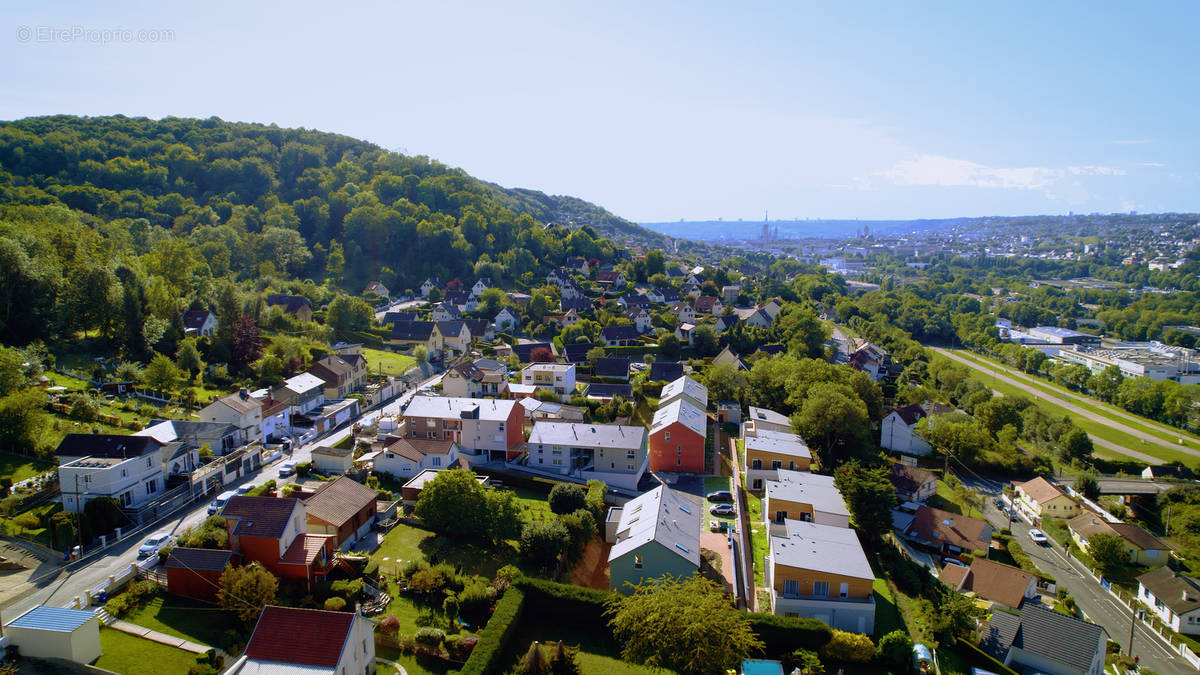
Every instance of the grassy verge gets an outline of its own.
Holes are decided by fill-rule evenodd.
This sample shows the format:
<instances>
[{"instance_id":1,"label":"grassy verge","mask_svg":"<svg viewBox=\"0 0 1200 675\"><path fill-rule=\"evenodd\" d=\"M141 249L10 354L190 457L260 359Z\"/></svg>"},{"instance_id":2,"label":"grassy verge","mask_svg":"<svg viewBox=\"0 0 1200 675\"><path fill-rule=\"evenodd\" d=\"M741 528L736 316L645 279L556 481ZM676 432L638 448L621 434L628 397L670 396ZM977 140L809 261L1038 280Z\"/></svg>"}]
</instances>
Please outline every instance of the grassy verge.
<instances>
[{"instance_id":1,"label":"grassy verge","mask_svg":"<svg viewBox=\"0 0 1200 675\"><path fill-rule=\"evenodd\" d=\"M876 578L873 583L873 593L876 604L874 640L878 641L881 637L895 630L905 630L905 626L896 603L895 597L886 580L882 578Z\"/></svg>"},{"instance_id":2,"label":"grassy verge","mask_svg":"<svg viewBox=\"0 0 1200 675\"><path fill-rule=\"evenodd\" d=\"M186 673L196 662L196 655L186 651L111 629L104 628L100 632L100 641L103 654L94 664L95 666L124 675L159 675L163 673Z\"/></svg>"},{"instance_id":3,"label":"grassy verge","mask_svg":"<svg viewBox=\"0 0 1200 675\"><path fill-rule=\"evenodd\" d=\"M416 365L416 359L408 355L387 351L368 348L363 348L363 354L367 361L370 373L396 377L401 376Z\"/></svg>"},{"instance_id":4,"label":"grassy verge","mask_svg":"<svg viewBox=\"0 0 1200 675\"><path fill-rule=\"evenodd\" d=\"M192 600L175 595L162 594L152 600L144 607L130 614L126 620L153 630L185 639L190 641L215 647L221 645L223 634L227 628L238 625L236 616L213 605Z\"/></svg>"},{"instance_id":5,"label":"grassy verge","mask_svg":"<svg viewBox=\"0 0 1200 675\"><path fill-rule=\"evenodd\" d=\"M646 667L622 661L619 647L608 632L582 628L542 619L524 620L507 647L508 667L512 668L528 649L532 641L536 640L543 643L562 641L567 645L580 648L577 659L582 674L589 675L648 675L653 674L664 675L673 671Z\"/></svg>"}]
</instances>

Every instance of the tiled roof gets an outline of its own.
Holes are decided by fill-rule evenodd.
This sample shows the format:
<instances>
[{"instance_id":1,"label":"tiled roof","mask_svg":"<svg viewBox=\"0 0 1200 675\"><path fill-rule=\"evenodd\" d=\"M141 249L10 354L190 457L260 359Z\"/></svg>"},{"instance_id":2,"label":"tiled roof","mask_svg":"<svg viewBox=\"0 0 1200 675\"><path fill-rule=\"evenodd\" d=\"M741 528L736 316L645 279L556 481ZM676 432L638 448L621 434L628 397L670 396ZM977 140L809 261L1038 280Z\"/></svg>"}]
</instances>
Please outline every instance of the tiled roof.
<instances>
[{"instance_id":1,"label":"tiled roof","mask_svg":"<svg viewBox=\"0 0 1200 675\"><path fill-rule=\"evenodd\" d=\"M1010 647L1016 647L1031 655L1055 663L1067 665L1073 671L1082 673L1089 671L1098 651L1103 648L1106 633L1100 626L1044 608L1034 603L1022 608L1019 615L1015 616L1004 612L994 612L991 619L985 628L981 647L1003 662Z\"/></svg>"},{"instance_id":2,"label":"tiled roof","mask_svg":"<svg viewBox=\"0 0 1200 675\"><path fill-rule=\"evenodd\" d=\"M232 534L239 536L270 537L278 538L284 533L295 509L300 505L300 500L293 498L280 498L253 496L233 496L220 513L227 520L233 519L237 521Z\"/></svg>"},{"instance_id":3,"label":"tiled roof","mask_svg":"<svg viewBox=\"0 0 1200 675\"><path fill-rule=\"evenodd\" d=\"M931 480L936 483L936 475L929 471L897 462L892 465L890 477L893 484L898 489L912 492Z\"/></svg>"},{"instance_id":4,"label":"tiled roof","mask_svg":"<svg viewBox=\"0 0 1200 675\"><path fill-rule=\"evenodd\" d=\"M246 414L251 413L263 406L261 400L250 396L245 391L238 391L220 398L218 401L240 414Z\"/></svg>"},{"instance_id":5,"label":"tiled roof","mask_svg":"<svg viewBox=\"0 0 1200 675\"><path fill-rule=\"evenodd\" d=\"M683 366L680 362L655 361L650 365L648 379L651 381L672 381L683 376Z\"/></svg>"},{"instance_id":6,"label":"tiled roof","mask_svg":"<svg viewBox=\"0 0 1200 675\"><path fill-rule=\"evenodd\" d=\"M929 542L944 543L967 550L985 550L989 547L991 536L989 526L985 521L960 515L926 506L921 506L915 513L913 521L906 530L906 534ZM985 529L987 536L985 540Z\"/></svg>"},{"instance_id":7,"label":"tiled roof","mask_svg":"<svg viewBox=\"0 0 1200 675\"><path fill-rule=\"evenodd\" d=\"M1059 487L1040 476L1029 481L1017 484L1030 498L1041 504L1046 502L1056 497L1066 495Z\"/></svg>"},{"instance_id":8,"label":"tiled roof","mask_svg":"<svg viewBox=\"0 0 1200 675\"><path fill-rule=\"evenodd\" d=\"M223 571L234 555L234 551L211 549L176 547L171 552L166 563L166 568L181 568L193 570L218 571Z\"/></svg>"},{"instance_id":9,"label":"tiled roof","mask_svg":"<svg viewBox=\"0 0 1200 675\"><path fill-rule=\"evenodd\" d=\"M981 598L1015 608L1021 607L1029 582L1036 576L1030 572L982 558L975 558L969 568L947 565L939 576L942 581L956 590L962 592L973 591ZM959 578L959 586L952 583L955 577Z\"/></svg>"},{"instance_id":10,"label":"tiled roof","mask_svg":"<svg viewBox=\"0 0 1200 675\"><path fill-rule=\"evenodd\" d=\"M1165 566L1163 566L1141 575L1137 578L1140 584L1166 605L1175 615L1181 615L1200 609L1200 581L1179 574Z\"/></svg>"},{"instance_id":11,"label":"tiled roof","mask_svg":"<svg viewBox=\"0 0 1200 675\"><path fill-rule=\"evenodd\" d=\"M212 312L205 310L194 310L184 313L183 317L183 321L185 328L192 329L200 329Z\"/></svg>"},{"instance_id":12,"label":"tiled roof","mask_svg":"<svg viewBox=\"0 0 1200 675\"><path fill-rule=\"evenodd\" d=\"M393 324L390 339L404 341L425 341L431 338L434 322L422 321L401 321Z\"/></svg>"},{"instance_id":13,"label":"tiled roof","mask_svg":"<svg viewBox=\"0 0 1200 675\"><path fill-rule=\"evenodd\" d=\"M351 519L357 513L370 504L375 502L378 494L375 490L350 478L342 476L324 485L305 501L308 516L317 518L333 525L340 525Z\"/></svg>"},{"instance_id":14,"label":"tiled roof","mask_svg":"<svg viewBox=\"0 0 1200 675\"><path fill-rule=\"evenodd\" d=\"M255 660L332 668L337 665L350 635L357 615L349 612L338 612L269 606L263 610L245 650L245 657Z\"/></svg>"},{"instance_id":15,"label":"tiled roof","mask_svg":"<svg viewBox=\"0 0 1200 675\"><path fill-rule=\"evenodd\" d=\"M631 360L623 357L604 357L597 360L595 368L595 376L602 377L623 378L628 377Z\"/></svg>"},{"instance_id":16,"label":"tiled roof","mask_svg":"<svg viewBox=\"0 0 1200 675\"><path fill-rule=\"evenodd\" d=\"M635 326L629 325L619 326L613 325L602 328L601 333L601 337L606 340L638 340L638 334Z\"/></svg>"},{"instance_id":17,"label":"tiled roof","mask_svg":"<svg viewBox=\"0 0 1200 675\"><path fill-rule=\"evenodd\" d=\"M294 539L279 561L285 564L312 564L320 558L327 541L336 537L332 535L318 535L302 533Z\"/></svg>"},{"instance_id":18,"label":"tiled roof","mask_svg":"<svg viewBox=\"0 0 1200 675\"><path fill-rule=\"evenodd\" d=\"M1133 524L1127 523L1113 523L1106 521L1103 517L1091 512L1086 512L1071 519L1067 523L1068 527L1085 539L1089 539L1096 534L1108 534L1117 536L1121 538L1143 550L1169 550L1170 546L1143 529Z\"/></svg>"}]
</instances>

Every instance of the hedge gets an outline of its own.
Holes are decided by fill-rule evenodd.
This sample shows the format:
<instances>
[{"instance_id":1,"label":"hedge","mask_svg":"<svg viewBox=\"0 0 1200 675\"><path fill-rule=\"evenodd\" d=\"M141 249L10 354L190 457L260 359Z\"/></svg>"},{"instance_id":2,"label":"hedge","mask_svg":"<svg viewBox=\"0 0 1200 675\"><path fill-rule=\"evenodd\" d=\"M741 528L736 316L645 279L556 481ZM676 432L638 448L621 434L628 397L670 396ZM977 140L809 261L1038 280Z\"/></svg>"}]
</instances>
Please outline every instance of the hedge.
<instances>
[{"instance_id":1,"label":"hedge","mask_svg":"<svg viewBox=\"0 0 1200 675\"><path fill-rule=\"evenodd\" d=\"M799 649L817 651L832 639L832 630L825 622L811 618L784 617L769 613L748 613L752 629L764 643L765 651L769 654L788 654Z\"/></svg>"},{"instance_id":2,"label":"hedge","mask_svg":"<svg viewBox=\"0 0 1200 675\"><path fill-rule=\"evenodd\" d=\"M526 608L543 615L556 615L556 621L574 626L591 628L607 632L608 626L604 613L606 601L614 595L611 591L605 591L529 577L521 577L513 582L525 592L527 600Z\"/></svg>"},{"instance_id":3,"label":"hedge","mask_svg":"<svg viewBox=\"0 0 1200 675\"><path fill-rule=\"evenodd\" d=\"M497 604L491 617L480 635L479 640L460 672L465 675L486 675L499 671L503 666L502 661L507 644L516 630L525 605L525 593L521 588L513 586L509 588Z\"/></svg>"}]
</instances>

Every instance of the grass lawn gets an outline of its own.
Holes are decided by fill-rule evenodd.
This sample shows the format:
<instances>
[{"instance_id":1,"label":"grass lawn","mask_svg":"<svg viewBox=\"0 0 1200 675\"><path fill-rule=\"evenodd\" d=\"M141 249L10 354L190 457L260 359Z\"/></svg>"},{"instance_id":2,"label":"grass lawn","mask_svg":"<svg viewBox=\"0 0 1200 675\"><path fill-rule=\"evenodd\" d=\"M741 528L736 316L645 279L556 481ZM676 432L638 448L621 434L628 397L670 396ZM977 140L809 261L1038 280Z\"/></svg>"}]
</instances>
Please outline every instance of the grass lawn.
<instances>
[{"instance_id":1,"label":"grass lawn","mask_svg":"<svg viewBox=\"0 0 1200 675\"><path fill-rule=\"evenodd\" d=\"M153 599L143 608L129 615L126 620L156 631L215 647L220 645L222 636L227 628L238 625L236 616L215 606L175 595L163 593Z\"/></svg>"},{"instance_id":2,"label":"grass lawn","mask_svg":"<svg viewBox=\"0 0 1200 675\"><path fill-rule=\"evenodd\" d=\"M620 649L607 631L566 625L552 617L523 618L520 626L512 638L506 651L508 666L500 671L508 673L529 648L532 641L551 642L562 640L569 646L579 646L578 662L581 672L587 675L664 675L675 671L653 669L620 660Z\"/></svg>"},{"instance_id":3,"label":"grass lawn","mask_svg":"<svg viewBox=\"0 0 1200 675\"><path fill-rule=\"evenodd\" d=\"M53 463L43 461L20 455L8 453L0 453L0 477L9 477L15 483L47 472L56 467Z\"/></svg>"},{"instance_id":4,"label":"grass lawn","mask_svg":"<svg viewBox=\"0 0 1200 675\"><path fill-rule=\"evenodd\" d=\"M873 583L873 593L876 604L874 640L878 641L881 637L895 630L905 630L904 623L896 604L894 596L885 579L881 578L876 578Z\"/></svg>"},{"instance_id":5,"label":"grass lawn","mask_svg":"<svg viewBox=\"0 0 1200 675\"><path fill-rule=\"evenodd\" d=\"M446 673L455 673L460 672L437 659L419 659L412 655L405 655L395 648L376 646L376 657L399 663L409 675L440 675ZM377 675L395 675L399 672L391 666L379 663L377 669Z\"/></svg>"},{"instance_id":6,"label":"grass lawn","mask_svg":"<svg viewBox=\"0 0 1200 675\"><path fill-rule=\"evenodd\" d=\"M400 522L388 533L379 549L371 555L371 560L378 561L382 572L394 575L402 563L409 560L444 561L456 566L466 573L480 575L492 580L499 568L509 564L519 565L520 561L515 545L508 541L495 546L486 545L439 536L434 532Z\"/></svg>"},{"instance_id":7,"label":"grass lawn","mask_svg":"<svg viewBox=\"0 0 1200 675\"><path fill-rule=\"evenodd\" d=\"M756 521L750 524L751 545L755 575L755 585L760 586L765 585L765 559L769 552L769 535L764 524Z\"/></svg>"},{"instance_id":8,"label":"grass lawn","mask_svg":"<svg viewBox=\"0 0 1200 675\"><path fill-rule=\"evenodd\" d=\"M111 629L103 628L100 632L100 639L103 655L95 662L94 666L126 675L159 675L163 673L186 673L196 662L197 655L169 646Z\"/></svg>"},{"instance_id":9,"label":"grass lawn","mask_svg":"<svg viewBox=\"0 0 1200 675\"><path fill-rule=\"evenodd\" d=\"M48 527L22 528L11 519L0 519L10 534L27 538L35 541L45 546L53 548L52 533ZM25 512L38 517L41 522L47 522L50 516L61 509L61 504L56 502L49 502L37 506Z\"/></svg>"},{"instance_id":10,"label":"grass lawn","mask_svg":"<svg viewBox=\"0 0 1200 675\"><path fill-rule=\"evenodd\" d=\"M401 376L416 365L416 359L411 356L383 350L364 348L363 354L367 360L369 371L374 374L397 377Z\"/></svg>"}]
</instances>

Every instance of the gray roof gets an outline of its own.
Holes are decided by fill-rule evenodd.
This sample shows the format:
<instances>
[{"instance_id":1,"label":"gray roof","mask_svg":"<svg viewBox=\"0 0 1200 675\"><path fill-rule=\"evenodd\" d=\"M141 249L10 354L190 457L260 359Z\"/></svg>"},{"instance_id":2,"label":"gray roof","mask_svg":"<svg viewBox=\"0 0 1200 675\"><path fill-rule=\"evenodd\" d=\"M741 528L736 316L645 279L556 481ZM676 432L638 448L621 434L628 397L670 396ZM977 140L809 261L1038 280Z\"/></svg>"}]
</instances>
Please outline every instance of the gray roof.
<instances>
[{"instance_id":1,"label":"gray roof","mask_svg":"<svg viewBox=\"0 0 1200 675\"><path fill-rule=\"evenodd\" d=\"M453 397L415 396L403 413L408 417L449 418L474 418L493 421L506 421L516 403L510 400L478 399ZM473 413L478 410L477 418Z\"/></svg>"},{"instance_id":2,"label":"gray roof","mask_svg":"<svg viewBox=\"0 0 1200 675\"><path fill-rule=\"evenodd\" d=\"M1102 649L1107 635L1104 629L1098 625L1058 613L1034 604L1026 604L1017 616L1001 611L994 612L983 633L980 647L1002 661L1010 648L1014 646L1032 655L1046 659L1052 662L1066 665L1079 672L1087 672L1090 668L1098 650Z\"/></svg>"},{"instance_id":3,"label":"gray roof","mask_svg":"<svg viewBox=\"0 0 1200 675\"><path fill-rule=\"evenodd\" d=\"M660 408L664 403L668 403L682 396L691 399L700 409L706 409L708 401L708 392L706 387L688 376L684 375L664 386L660 396Z\"/></svg>"},{"instance_id":4,"label":"gray roof","mask_svg":"<svg viewBox=\"0 0 1200 675\"><path fill-rule=\"evenodd\" d=\"M811 459L811 453L808 447L795 436L795 440L782 438L775 434L756 437L748 437L744 440L746 451L755 450Z\"/></svg>"},{"instance_id":5,"label":"gray roof","mask_svg":"<svg viewBox=\"0 0 1200 675\"><path fill-rule=\"evenodd\" d=\"M72 632L96 617L92 612L88 611L39 605L29 610L6 625L6 627L14 627L61 632Z\"/></svg>"},{"instance_id":6,"label":"gray roof","mask_svg":"<svg viewBox=\"0 0 1200 675\"><path fill-rule=\"evenodd\" d=\"M309 373L302 373L284 381L283 387L296 393L302 393L317 388L323 388L325 383L322 379Z\"/></svg>"},{"instance_id":7,"label":"gray roof","mask_svg":"<svg viewBox=\"0 0 1200 675\"><path fill-rule=\"evenodd\" d=\"M611 424L593 424L539 421L534 424L529 440L529 444L567 445L594 448L608 448L637 450L645 446L646 428L639 426L627 426Z\"/></svg>"},{"instance_id":8,"label":"gray roof","mask_svg":"<svg viewBox=\"0 0 1200 675\"><path fill-rule=\"evenodd\" d=\"M624 505L618 526L617 539L609 554L609 562L615 560L653 541L698 566L700 558L700 525L702 506L684 493L677 492L664 485L660 486L631 500Z\"/></svg>"},{"instance_id":9,"label":"gray roof","mask_svg":"<svg viewBox=\"0 0 1200 675\"><path fill-rule=\"evenodd\" d=\"M748 410L748 418L755 421L764 423L788 426L790 427L791 423L788 417L777 412L768 409L750 406Z\"/></svg>"},{"instance_id":10,"label":"gray roof","mask_svg":"<svg viewBox=\"0 0 1200 675\"><path fill-rule=\"evenodd\" d=\"M778 469L779 480L765 482L766 495L770 498L811 505L814 511L848 516L849 512L844 499L840 492L833 484L833 478L802 471Z\"/></svg>"},{"instance_id":11,"label":"gray roof","mask_svg":"<svg viewBox=\"0 0 1200 675\"><path fill-rule=\"evenodd\" d=\"M655 433L663 428L676 422L680 422L689 429L702 436L706 436L706 417L703 411L684 398L679 398L664 407L660 407L655 413L651 425L651 433Z\"/></svg>"},{"instance_id":12,"label":"gray roof","mask_svg":"<svg viewBox=\"0 0 1200 675\"><path fill-rule=\"evenodd\" d=\"M1183 615L1200 609L1200 583L1195 579L1181 575L1165 566L1163 566L1141 575L1137 578L1140 584L1162 602L1176 615Z\"/></svg>"},{"instance_id":13,"label":"gray roof","mask_svg":"<svg viewBox=\"0 0 1200 675\"><path fill-rule=\"evenodd\" d=\"M240 391L219 398L217 401L242 414L254 412L262 407L262 401Z\"/></svg>"},{"instance_id":14,"label":"gray roof","mask_svg":"<svg viewBox=\"0 0 1200 675\"><path fill-rule=\"evenodd\" d=\"M770 543L774 563L799 569L832 573L845 576L871 580L875 577L854 529L845 528L789 519L785 521L786 536L771 536Z\"/></svg>"}]
</instances>

